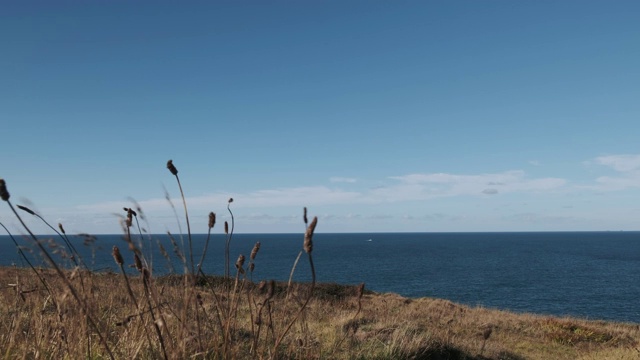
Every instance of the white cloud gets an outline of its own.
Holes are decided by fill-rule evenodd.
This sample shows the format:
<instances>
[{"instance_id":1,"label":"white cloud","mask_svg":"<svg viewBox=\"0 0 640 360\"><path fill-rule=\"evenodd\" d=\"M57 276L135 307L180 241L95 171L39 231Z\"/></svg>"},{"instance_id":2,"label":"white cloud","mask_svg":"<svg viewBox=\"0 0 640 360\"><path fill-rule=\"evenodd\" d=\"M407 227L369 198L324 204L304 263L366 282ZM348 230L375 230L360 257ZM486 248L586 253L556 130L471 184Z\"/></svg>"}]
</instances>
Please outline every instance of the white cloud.
<instances>
[{"instance_id":1,"label":"white cloud","mask_svg":"<svg viewBox=\"0 0 640 360\"><path fill-rule=\"evenodd\" d=\"M523 193L555 191L565 186L566 180L558 178L529 178L524 171L515 170L498 173L470 175L443 173L428 173L389 177L380 181L381 186L370 188L363 186L347 192L335 186L305 186L286 188L264 189L240 193L219 193L188 197L186 201L192 222L206 222L206 214L211 211L216 212L221 220L229 216L226 207L228 198L233 197L234 201L231 207L243 224L281 224L298 223L298 212L305 206L312 208L332 206L337 207L334 211L353 211L344 215L344 221L372 221L362 205L369 206L395 204L406 209L402 203L439 198L469 196L467 197L497 196L510 193ZM157 198L137 201L152 223L151 228L157 231L183 221L182 201L178 196L171 199L177 215L177 219L166 198ZM74 213L81 213L83 218L117 223L115 214L121 213L122 207L131 205L130 199L78 206L63 213L67 217ZM390 216L397 219L400 215L395 209L388 212L375 215L380 219Z\"/></svg>"},{"instance_id":2,"label":"white cloud","mask_svg":"<svg viewBox=\"0 0 640 360\"><path fill-rule=\"evenodd\" d=\"M190 197L186 199L190 211L210 211L216 208L226 207L227 201L230 197L235 198L232 208L294 207L351 204L372 204L427 199L437 197L468 196L478 196L484 194L500 194L516 192L536 192L553 190L565 186L566 180L558 178L543 178L529 179L523 171L508 171L503 173L472 175L462 175L442 173L428 174L412 174L401 176L389 177L393 181L385 186L355 191L347 191L324 186L313 186L259 190L245 193L221 193ZM104 212L113 213L119 211L131 202L124 200L79 206L75 209L85 212ZM171 209L165 198L148 199L138 202L145 212ZM173 198L172 202L178 211L182 208L180 198Z\"/></svg>"},{"instance_id":3,"label":"white cloud","mask_svg":"<svg viewBox=\"0 0 640 360\"><path fill-rule=\"evenodd\" d=\"M640 176L637 174L629 174L624 176L618 177L611 177L607 176L599 177L596 180L598 186L594 187L598 190L608 191L621 190L625 189L630 188L640 187Z\"/></svg>"},{"instance_id":4,"label":"white cloud","mask_svg":"<svg viewBox=\"0 0 640 360\"><path fill-rule=\"evenodd\" d=\"M523 171L517 170L491 174L469 175L462 175L442 173L430 174L412 174L404 176L391 177L401 183L392 188L386 188L381 191L388 193L395 192L402 196L402 194L412 194L413 198L417 199L433 197L487 194L486 189L489 193L532 192L547 191L559 188L566 184L566 180L559 178L547 178L529 179ZM487 186L493 186L489 190Z\"/></svg>"},{"instance_id":5,"label":"white cloud","mask_svg":"<svg viewBox=\"0 0 640 360\"><path fill-rule=\"evenodd\" d=\"M354 178L338 177L332 177L328 180L332 183L356 183L357 181L358 180Z\"/></svg>"},{"instance_id":6,"label":"white cloud","mask_svg":"<svg viewBox=\"0 0 640 360\"><path fill-rule=\"evenodd\" d=\"M504 216L503 219L509 223L538 225L549 226L576 225L582 225L587 219L571 216L553 215L536 213L532 212L528 212L526 213L517 213L512 215Z\"/></svg>"},{"instance_id":7,"label":"white cloud","mask_svg":"<svg viewBox=\"0 0 640 360\"><path fill-rule=\"evenodd\" d=\"M603 176L596 178L596 185L584 187L586 188L601 191L614 191L640 187L640 154L623 154L619 155L599 156L586 164L596 164L608 167L619 173L613 176Z\"/></svg>"},{"instance_id":8,"label":"white cloud","mask_svg":"<svg viewBox=\"0 0 640 360\"><path fill-rule=\"evenodd\" d=\"M640 154L624 154L622 155L617 155L603 156L595 158L594 161L597 164L606 166L610 167L619 172L629 172L636 171L640 170Z\"/></svg>"}]
</instances>

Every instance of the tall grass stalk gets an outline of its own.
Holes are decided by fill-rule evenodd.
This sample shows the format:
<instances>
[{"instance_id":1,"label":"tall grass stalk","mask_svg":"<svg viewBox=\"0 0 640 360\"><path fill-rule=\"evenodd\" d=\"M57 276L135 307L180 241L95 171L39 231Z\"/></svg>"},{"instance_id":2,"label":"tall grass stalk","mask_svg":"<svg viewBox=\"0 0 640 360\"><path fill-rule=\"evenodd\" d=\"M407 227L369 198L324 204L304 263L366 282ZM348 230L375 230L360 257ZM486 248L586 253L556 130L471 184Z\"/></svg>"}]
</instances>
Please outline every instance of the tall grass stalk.
<instances>
[{"instance_id":1,"label":"tall grass stalk","mask_svg":"<svg viewBox=\"0 0 640 360\"><path fill-rule=\"evenodd\" d=\"M277 339L273 348L274 357L277 352L280 344L293 325L304 311L312 298L314 289L315 289L316 279L315 269L312 256L313 244L312 238L317 224L317 217L314 218L309 225L305 233L303 245L304 251L307 253L312 276L311 288L309 289L307 297L294 317L289 323L285 329Z\"/></svg>"},{"instance_id":2,"label":"tall grass stalk","mask_svg":"<svg viewBox=\"0 0 640 360\"><path fill-rule=\"evenodd\" d=\"M175 176L181 195L184 209L185 213L185 217L187 226L187 230L189 247L191 267L191 274L193 275L195 274L195 270L193 256L193 251L191 231L189 218L186 200L183 189L181 185L180 179L178 175L178 171L171 160L168 160L167 167L171 173Z\"/></svg>"},{"instance_id":3,"label":"tall grass stalk","mask_svg":"<svg viewBox=\"0 0 640 360\"><path fill-rule=\"evenodd\" d=\"M42 221L46 225L56 233L62 239L70 253L72 262L77 266L79 266L78 259L84 268L88 269L82 258L78 252L68 238L57 230L40 215L32 210L24 206L20 205L16 205L17 208L26 212L36 217Z\"/></svg>"},{"instance_id":4,"label":"tall grass stalk","mask_svg":"<svg viewBox=\"0 0 640 360\"><path fill-rule=\"evenodd\" d=\"M51 290L44 279L40 274L35 268L24 253L21 246L20 247L13 235L11 233L5 226L4 224L0 223L0 225L7 233L16 247L17 251L21 256L23 260L27 263L30 269L31 269L42 284L49 295L53 299L56 304L57 308L57 303L54 298Z\"/></svg>"},{"instance_id":5,"label":"tall grass stalk","mask_svg":"<svg viewBox=\"0 0 640 360\"><path fill-rule=\"evenodd\" d=\"M66 285L75 300L87 318L91 326L96 332L110 359L115 359L113 354L101 331L100 330L88 310L87 306L77 292L75 288L56 263L49 253L25 223L13 206L9 198L9 194L7 190L5 181L0 178L0 196L9 206L11 210L16 217L38 247L43 255Z\"/></svg>"},{"instance_id":6,"label":"tall grass stalk","mask_svg":"<svg viewBox=\"0 0 640 360\"><path fill-rule=\"evenodd\" d=\"M227 209L230 215L231 219L231 228L229 231L229 225L225 220L225 232L226 236L225 247L225 277L230 278L230 243L233 235L234 229L234 217L233 213L230 208L230 204L233 202L233 198L229 198L227 205Z\"/></svg>"}]
</instances>

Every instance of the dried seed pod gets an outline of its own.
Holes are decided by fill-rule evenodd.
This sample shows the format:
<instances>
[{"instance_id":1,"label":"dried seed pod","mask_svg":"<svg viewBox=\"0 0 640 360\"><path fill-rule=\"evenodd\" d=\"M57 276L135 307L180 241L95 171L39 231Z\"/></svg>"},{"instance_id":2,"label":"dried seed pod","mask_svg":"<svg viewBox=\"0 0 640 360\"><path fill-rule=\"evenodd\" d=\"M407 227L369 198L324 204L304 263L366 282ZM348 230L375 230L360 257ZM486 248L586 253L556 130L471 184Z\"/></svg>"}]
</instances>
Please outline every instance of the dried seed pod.
<instances>
[{"instance_id":1,"label":"dried seed pod","mask_svg":"<svg viewBox=\"0 0 640 360\"><path fill-rule=\"evenodd\" d=\"M224 226L224 230L225 234L229 234L229 228L228 223L229 222L225 221Z\"/></svg>"},{"instance_id":2,"label":"dried seed pod","mask_svg":"<svg viewBox=\"0 0 640 360\"><path fill-rule=\"evenodd\" d=\"M306 226L308 224L307 211L307 207L304 207L303 214L303 219Z\"/></svg>"},{"instance_id":3,"label":"dried seed pod","mask_svg":"<svg viewBox=\"0 0 640 360\"><path fill-rule=\"evenodd\" d=\"M240 254L235 264L237 268L242 268L244 264L245 260L245 256L241 254Z\"/></svg>"},{"instance_id":4,"label":"dried seed pod","mask_svg":"<svg viewBox=\"0 0 640 360\"><path fill-rule=\"evenodd\" d=\"M229 204L233 202L235 200L233 198L229 198L228 202Z\"/></svg>"},{"instance_id":5,"label":"dried seed pod","mask_svg":"<svg viewBox=\"0 0 640 360\"><path fill-rule=\"evenodd\" d=\"M240 254L235 264L236 267L241 274L245 274L244 273L243 265L245 261L245 256L241 254Z\"/></svg>"},{"instance_id":6,"label":"dried seed pod","mask_svg":"<svg viewBox=\"0 0 640 360\"><path fill-rule=\"evenodd\" d=\"M118 265L123 265L124 263L124 261L120 252L117 246L114 245L113 247L112 254L115 261Z\"/></svg>"},{"instance_id":7,"label":"dried seed pod","mask_svg":"<svg viewBox=\"0 0 640 360\"><path fill-rule=\"evenodd\" d=\"M216 216L214 212L210 212L209 215L209 221L208 225L209 229L213 228L215 224L216 220Z\"/></svg>"},{"instance_id":8,"label":"dried seed pod","mask_svg":"<svg viewBox=\"0 0 640 360\"><path fill-rule=\"evenodd\" d=\"M131 209L126 207L122 209L127 212L126 223L127 228L132 226L133 213Z\"/></svg>"},{"instance_id":9,"label":"dried seed pod","mask_svg":"<svg viewBox=\"0 0 640 360\"><path fill-rule=\"evenodd\" d=\"M305 252L310 253L312 252L313 248L313 243L312 239L316 225L317 225L317 217L314 217L307 229L305 233L304 240L304 248Z\"/></svg>"},{"instance_id":10,"label":"dried seed pod","mask_svg":"<svg viewBox=\"0 0 640 360\"><path fill-rule=\"evenodd\" d=\"M66 234L65 230L64 229L62 224L60 223L58 223L58 226L62 234Z\"/></svg>"},{"instance_id":11,"label":"dried seed pod","mask_svg":"<svg viewBox=\"0 0 640 360\"><path fill-rule=\"evenodd\" d=\"M4 201L8 201L10 197L10 195L7 189L6 184L4 180L0 178L0 198Z\"/></svg>"},{"instance_id":12,"label":"dried seed pod","mask_svg":"<svg viewBox=\"0 0 640 360\"><path fill-rule=\"evenodd\" d=\"M30 209L26 207L21 205L17 205L18 208L32 215L35 215L35 212Z\"/></svg>"},{"instance_id":13,"label":"dried seed pod","mask_svg":"<svg viewBox=\"0 0 640 360\"><path fill-rule=\"evenodd\" d=\"M167 165L167 167L169 170L174 176L178 174L178 170L177 169L173 164L172 160L168 160Z\"/></svg>"},{"instance_id":14,"label":"dried seed pod","mask_svg":"<svg viewBox=\"0 0 640 360\"><path fill-rule=\"evenodd\" d=\"M253 248L250 255L250 258L252 261L255 260L257 254L260 248L261 244L260 242L256 242L256 243Z\"/></svg>"}]
</instances>

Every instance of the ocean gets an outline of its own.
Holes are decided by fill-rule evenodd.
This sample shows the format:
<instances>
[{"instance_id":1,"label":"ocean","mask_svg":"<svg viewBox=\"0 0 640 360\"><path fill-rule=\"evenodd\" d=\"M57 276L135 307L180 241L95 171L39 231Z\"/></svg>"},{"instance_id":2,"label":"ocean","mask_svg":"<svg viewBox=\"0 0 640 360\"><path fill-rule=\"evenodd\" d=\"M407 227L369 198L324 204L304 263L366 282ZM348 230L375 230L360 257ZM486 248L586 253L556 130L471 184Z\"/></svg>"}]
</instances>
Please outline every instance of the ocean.
<instances>
[{"instance_id":1,"label":"ocean","mask_svg":"<svg viewBox=\"0 0 640 360\"><path fill-rule=\"evenodd\" d=\"M498 233L351 233L336 234L319 233L314 236L313 258L318 281L345 284L365 283L367 289L377 292L393 292L409 297L437 297L460 303L522 312L640 323L640 232L502 232ZM253 275L254 282L265 279L287 280L295 259L303 244L303 234L236 234L231 241L231 269L240 253L248 258L255 241L261 241ZM116 270L110 251L114 244L119 246L128 264L134 261L121 235L98 235L94 243L85 245L81 237L73 237L72 241L90 268L99 271ZM150 240L146 235L141 242L146 253L153 247L152 259L155 276L170 272L183 273L183 265L177 259L167 235L153 235ZM224 274L224 235L217 234L212 237L203 267L206 274ZM0 236L0 265L25 266L9 236ZM310 281L310 271L307 257L304 253L293 276L296 281ZM206 235L193 235L194 262L199 261ZM172 258L171 264L158 252L158 243L162 244ZM30 248L30 241L20 236L15 238L26 249ZM36 250L27 253L34 262L42 263ZM189 249L186 235L175 240ZM43 240L50 239L62 244L59 237L41 236Z\"/></svg>"}]
</instances>

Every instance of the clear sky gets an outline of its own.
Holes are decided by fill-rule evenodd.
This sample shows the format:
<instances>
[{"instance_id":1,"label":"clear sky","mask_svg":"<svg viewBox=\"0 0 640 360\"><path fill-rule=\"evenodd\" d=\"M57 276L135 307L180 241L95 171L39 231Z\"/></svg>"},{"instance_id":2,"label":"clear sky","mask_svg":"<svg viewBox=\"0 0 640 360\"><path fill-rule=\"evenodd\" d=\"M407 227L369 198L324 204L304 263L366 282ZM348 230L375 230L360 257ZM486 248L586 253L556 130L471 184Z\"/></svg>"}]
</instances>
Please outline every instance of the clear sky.
<instances>
[{"instance_id":1,"label":"clear sky","mask_svg":"<svg viewBox=\"0 0 640 360\"><path fill-rule=\"evenodd\" d=\"M318 232L632 230L640 226L640 1L109 1L5 1L0 12L0 176L6 180L14 204L28 205L54 224L62 222L69 233L120 233L117 215L136 198L149 219L150 232L177 231L177 221L165 196L165 187L182 217L177 184L165 166L173 158L185 190L194 232L205 232L209 210L218 213L219 223L229 219L225 203L232 196L237 232L303 232L302 208L319 217ZM7 206L0 206L0 221L16 234L22 233ZM37 232L49 232L30 217L29 222Z\"/></svg>"}]
</instances>

